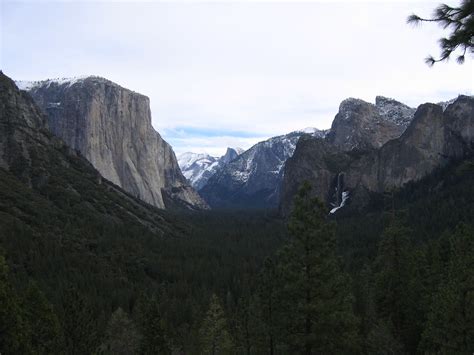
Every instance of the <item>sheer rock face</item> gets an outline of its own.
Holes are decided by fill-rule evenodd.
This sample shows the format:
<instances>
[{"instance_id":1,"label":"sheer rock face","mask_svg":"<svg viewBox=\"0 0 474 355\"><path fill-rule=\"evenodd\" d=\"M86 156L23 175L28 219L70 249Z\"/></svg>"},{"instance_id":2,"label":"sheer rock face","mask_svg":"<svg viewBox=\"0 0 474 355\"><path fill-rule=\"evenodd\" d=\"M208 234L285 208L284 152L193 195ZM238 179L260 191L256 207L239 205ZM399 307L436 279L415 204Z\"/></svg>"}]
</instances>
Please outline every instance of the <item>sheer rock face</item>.
<instances>
[{"instance_id":1,"label":"sheer rock face","mask_svg":"<svg viewBox=\"0 0 474 355\"><path fill-rule=\"evenodd\" d=\"M173 150L152 127L149 100L146 96L133 92L105 79L97 77L87 77L74 80L51 80L30 84L26 88L36 102L47 115L50 130L72 148L81 152L104 177L140 199L161 208L167 207L165 200L169 205L173 201L191 208L205 208L206 205L195 191L188 185L180 170Z\"/></svg>"},{"instance_id":2,"label":"sheer rock face","mask_svg":"<svg viewBox=\"0 0 474 355\"><path fill-rule=\"evenodd\" d=\"M405 129L412 118L415 110L407 106L392 99L385 98L381 96L377 96L375 105L362 100L350 98L343 101L340 105L338 114L335 117L330 131L327 136L328 142L346 151L355 150L366 150L380 147L388 141L395 138L399 137Z\"/></svg>"},{"instance_id":3,"label":"sheer rock face","mask_svg":"<svg viewBox=\"0 0 474 355\"><path fill-rule=\"evenodd\" d=\"M280 209L283 214L289 213L293 197L304 180L312 182L314 195L335 206L341 199L342 192L348 192L354 206L363 207L371 193L381 193L393 187L400 187L410 181L416 181L453 159L459 159L474 152L474 97L461 96L444 110L441 106L433 104L422 104L417 110L412 121L400 137L388 141L380 147L374 147L365 151L345 150L345 145L337 146L331 141L319 139L303 139L298 143L294 155L287 161L282 187L282 196L280 202ZM335 184L343 174L343 186L337 189Z\"/></svg>"},{"instance_id":4,"label":"sheer rock face","mask_svg":"<svg viewBox=\"0 0 474 355\"><path fill-rule=\"evenodd\" d=\"M50 132L47 126L47 118L28 93L19 90L13 81L0 71L0 168L2 176L9 173L31 188L42 203L38 205L25 205L23 201L18 201L18 209L11 211L13 216L34 213L36 208L45 206L54 210L62 207L63 201L68 200L70 211L86 209L94 214L102 215L104 220L116 222L120 225L123 215L161 236L172 235L178 230L158 209L130 195L118 186L103 178L87 159L76 150L72 149ZM68 194L60 199L55 198L56 193ZM114 209L107 209L103 206L114 206Z\"/></svg>"}]
</instances>

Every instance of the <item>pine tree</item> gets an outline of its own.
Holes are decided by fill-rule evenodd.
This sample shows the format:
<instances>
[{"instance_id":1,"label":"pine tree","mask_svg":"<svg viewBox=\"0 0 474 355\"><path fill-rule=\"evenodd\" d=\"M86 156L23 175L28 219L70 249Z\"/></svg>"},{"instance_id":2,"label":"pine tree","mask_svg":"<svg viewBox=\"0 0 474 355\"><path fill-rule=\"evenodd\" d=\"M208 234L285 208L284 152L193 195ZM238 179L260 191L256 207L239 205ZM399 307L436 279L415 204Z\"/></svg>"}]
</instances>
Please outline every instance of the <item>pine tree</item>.
<instances>
[{"instance_id":1,"label":"pine tree","mask_svg":"<svg viewBox=\"0 0 474 355\"><path fill-rule=\"evenodd\" d=\"M383 335L387 338L392 337L399 343L404 345L405 349L410 352L416 351L421 330L423 315L420 302L423 296L421 292L422 282L416 277L417 269L410 251L411 249L409 235L410 231L402 225L398 220L394 219L389 227L383 233L375 263L375 279L377 314L379 321L379 328L392 334Z\"/></svg>"},{"instance_id":2,"label":"pine tree","mask_svg":"<svg viewBox=\"0 0 474 355\"><path fill-rule=\"evenodd\" d=\"M277 337L279 333L278 310L282 308L279 307L278 292L278 288L281 284L281 281L278 275L278 270L273 259L269 257L264 261L263 269L260 275L259 282L258 293L261 305L261 313L264 326L263 330L264 336L264 347L270 355L274 355L277 347Z\"/></svg>"},{"instance_id":3,"label":"pine tree","mask_svg":"<svg viewBox=\"0 0 474 355\"><path fill-rule=\"evenodd\" d=\"M207 311L206 316L199 331L202 347L201 346L202 353L215 355L220 354L228 354L232 352L233 344L231 337L228 331L227 319L226 318L218 297L214 293L211 297L208 311Z\"/></svg>"},{"instance_id":4,"label":"pine tree","mask_svg":"<svg viewBox=\"0 0 474 355\"><path fill-rule=\"evenodd\" d=\"M24 315L18 299L8 279L8 268L4 257L0 254L0 353L5 354L19 354L28 353L31 351L29 339L29 330L24 321Z\"/></svg>"},{"instance_id":5,"label":"pine tree","mask_svg":"<svg viewBox=\"0 0 474 355\"><path fill-rule=\"evenodd\" d=\"M420 345L421 351L429 353L444 353L471 354L474 347L474 229L465 225L459 225L450 241L450 257L443 280L438 290L434 296Z\"/></svg>"},{"instance_id":6,"label":"pine tree","mask_svg":"<svg viewBox=\"0 0 474 355\"><path fill-rule=\"evenodd\" d=\"M239 353L250 355L256 353L262 353L264 346L264 326L262 314L262 306L258 295L250 295L246 293L240 300L238 305L236 327L239 346Z\"/></svg>"},{"instance_id":7,"label":"pine tree","mask_svg":"<svg viewBox=\"0 0 474 355\"><path fill-rule=\"evenodd\" d=\"M280 296L283 302L282 309L284 316L281 320L285 326L286 337L292 352L298 352L306 354L321 353L341 353L353 351L357 348L357 328L352 306L353 298L351 291L351 281L348 275L342 271L336 252L336 242L334 226L327 221L327 211L319 200L310 196L311 188L309 183L305 183L296 196L294 207L288 226L290 234L293 238L280 254L280 266L282 270L283 280L280 290Z\"/></svg>"},{"instance_id":8,"label":"pine tree","mask_svg":"<svg viewBox=\"0 0 474 355\"><path fill-rule=\"evenodd\" d=\"M139 352L140 338L137 328L126 312L119 308L113 312L107 326L105 342L102 347L107 354L134 354Z\"/></svg>"},{"instance_id":9,"label":"pine tree","mask_svg":"<svg viewBox=\"0 0 474 355\"><path fill-rule=\"evenodd\" d=\"M166 331L165 322L162 315L159 301L155 295L144 308L144 313L142 316L142 336L143 334L142 343L142 353L147 354L171 354L171 349Z\"/></svg>"},{"instance_id":10,"label":"pine tree","mask_svg":"<svg viewBox=\"0 0 474 355\"><path fill-rule=\"evenodd\" d=\"M424 22L434 22L439 24L445 29L449 28L451 32L449 37L440 39L441 54L440 58L436 59L432 56L428 56L424 61L431 66L438 62L448 60L452 53L459 49L460 50L456 59L459 64L464 63L466 53L474 53L474 0L462 0L460 6L454 7L444 4L439 5L435 10L432 18L423 18L414 14L408 17L407 22L415 25Z\"/></svg>"},{"instance_id":11,"label":"pine tree","mask_svg":"<svg viewBox=\"0 0 474 355\"><path fill-rule=\"evenodd\" d=\"M25 312L25 318L29 325L31 343L33 351L38 354L51 354L60 353L63 344L62 344L60 324L57 316L53 308L49 303L35 282L30 282L23 301Z\"/></svg>"},{"instance_id":12,"label":"pine tree","mask_svg":"<svg viewBox=\"0 0 474 355\"><path fill-rule=\"evenodd\" d=\"M69 287L63 295L63 308L62 325L66 350L67 354L79 354L92 353L97 349L98 343L98 337L96 333L96 318L90 306L86 300L74 287Z\"/></svg>"}]
</instances>

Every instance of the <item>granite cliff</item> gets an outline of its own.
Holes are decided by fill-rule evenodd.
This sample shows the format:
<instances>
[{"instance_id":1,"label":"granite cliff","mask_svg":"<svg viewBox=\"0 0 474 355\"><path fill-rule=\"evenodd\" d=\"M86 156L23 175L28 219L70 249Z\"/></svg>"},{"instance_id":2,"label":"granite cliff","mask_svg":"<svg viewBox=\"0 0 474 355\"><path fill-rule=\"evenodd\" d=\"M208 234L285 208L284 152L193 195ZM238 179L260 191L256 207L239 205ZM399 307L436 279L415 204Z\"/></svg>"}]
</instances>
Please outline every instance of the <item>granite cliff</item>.
<instances>
[{"instance_id":1,"label":"granite cliff","mask_svg":"<svg viewBox=\"0 0 474 355\"><path fill-rule=\"evenodd\" d=\"M474 97L460 96L443 111L443 106L432 104L424 104L418 107L414 116L401 136L388 140L380 146L364 146L364 150L349 149L347 144L339 144L333 139L318 139L306 137L300 140L293 155L287 162L283 181L280 208L283 214L287 214L291 208L291 201L301 183L306 180L310 181L314 187L313 193L325 201L333 208L333 212L349 202L357 207L363 207L371 194L382 193L388 189L401 187L408 182L417 180L454 159L460 159L473 153L474 129Z\"/></svg>"},{"instance_id":2,"label":"granite cliff","mask_svg":"<svg viewBox=\"0 0 474 355\"><path fill-rule=\"evenodd\" d=\"M390 140L400 136L406 128L413 117L415 110L397 101L380 96L377 96L375 105L359 99L350 98L345 100L340 104L339 111L334 119L330 130L326 138L328 142L346 151L353 150L364 150L381 147L385 143Z\"/></svg>"},{"instance_id":3,"label":"granite cliff","mask_svg":"<svg viewBox=\"0 0 474 355\"><path fill-rule=\"evenodd\" d=\"M27 91L46 114L49 128L53 134L60 138L73 149L80 151L104 177L133 195L151 204L161 208L179 205L191 208L206 208L206 204L187 182L180 170L173 150L152 127L151 122L150 104L148 97L124 88L108 80L98 77L83 77L85 78L48 80L37 82L18 82L19 87Z\"/></svg>"},{"instance_id":4,"label":"granite cliff","mask_svg":"<svg viewBox=\"0 0 474 355\"><path fill-rule=\"evenodd\" d=\"M18 89L14 82L0 71L0 182L12 190L3 189L0 204L0 219L26 221L26 225L37 222L45 215L52 220L41 220L42 226L55 237L63 237L62 232L59 236L56 229L47 229L51 225L65 224L65 230L79 221L89 220L92 224L98 220L109 225L143 226L159 235L171 235L179 229L165 217L162 211L132 196L118 186L103 178L87 159L76 150L72 149L48 130L46 117L28 93ZM72 234L63 239L73 238ZM88 236L80 236L87 240Z\"/></svg>"}]
</instances>

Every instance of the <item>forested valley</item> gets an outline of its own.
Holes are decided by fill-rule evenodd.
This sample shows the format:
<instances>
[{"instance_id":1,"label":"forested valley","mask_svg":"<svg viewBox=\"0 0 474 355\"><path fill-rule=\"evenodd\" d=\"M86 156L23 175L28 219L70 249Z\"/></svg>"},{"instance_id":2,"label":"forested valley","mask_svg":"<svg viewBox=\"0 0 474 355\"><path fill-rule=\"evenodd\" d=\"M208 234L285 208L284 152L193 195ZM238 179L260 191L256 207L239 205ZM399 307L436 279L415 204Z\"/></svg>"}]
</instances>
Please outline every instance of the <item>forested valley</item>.
<instances>
[{"instance_id":1,"label":"forested valley","mask_svg":"<svg viewBox=\"0 0 474 355\"><path fill-rule=\"evenodd\" d=\"M134 354L272 354L313 353L330 354L471 353L474 345L474 161L470 158L458 161L392 193L372 197L372 204L363 212L349 211L331 218L322 203L309 197L310 182L302 187L295 200L295 207L290 217L284 220L274 211L223 211L173 212L156 210L166 228L156 231L121 214L120 205L110 203L84 180L81 197L72 195L61 181L52 182L40 191L30 189L5 170L0 170L0 304L0 348L4 354Z\"/></svg>"}]
</instances>

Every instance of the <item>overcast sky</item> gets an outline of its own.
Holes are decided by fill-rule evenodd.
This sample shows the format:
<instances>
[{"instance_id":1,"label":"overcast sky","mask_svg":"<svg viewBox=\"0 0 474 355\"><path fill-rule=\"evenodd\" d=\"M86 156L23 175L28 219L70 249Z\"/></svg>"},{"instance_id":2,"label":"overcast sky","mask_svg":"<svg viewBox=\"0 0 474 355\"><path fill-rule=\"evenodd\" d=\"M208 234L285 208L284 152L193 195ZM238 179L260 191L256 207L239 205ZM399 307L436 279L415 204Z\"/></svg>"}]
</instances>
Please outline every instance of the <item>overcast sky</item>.
<instances>
[{"instance_id":1,"label":"overcast sky","mask_svg":"<svg viewBox=\"0 0 474 355\"><path fill-rule=\"evenodd\" d=\"M429 16L437 2L393 1L362 2L352 1L225 2L221 1L206 2L182 1L176 2L40 1L16 1L0 0L0 68L14 80L36 80L92 74L105 77L121 85L150 97L153 125L179 154L185 151L206 152L216 155L223 154L227 146L249 147L260 140L306 127L329 128L341 101L348 97L357 97L373 103L377 94L392 97L415 107L420 103L447 100L461 93L472 95L474 90L473 61L470 57L462 67L453 61L429 68L422 60L429 54L438 55L437 39L444 34L435 24L426 24L416 28L406 25L406 17L412 13Z\"/></svg>"}]
</instances>

